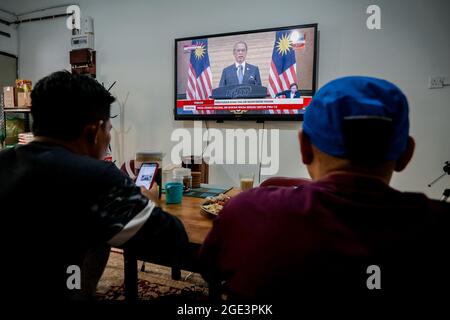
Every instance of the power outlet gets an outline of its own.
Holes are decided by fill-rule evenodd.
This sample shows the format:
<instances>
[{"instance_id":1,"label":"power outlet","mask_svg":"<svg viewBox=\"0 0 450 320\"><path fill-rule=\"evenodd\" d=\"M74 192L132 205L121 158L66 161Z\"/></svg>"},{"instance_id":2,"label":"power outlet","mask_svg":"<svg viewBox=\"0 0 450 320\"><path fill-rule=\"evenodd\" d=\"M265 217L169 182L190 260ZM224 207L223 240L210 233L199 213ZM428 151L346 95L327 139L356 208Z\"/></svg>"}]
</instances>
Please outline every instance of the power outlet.
<instances>
[{"instance_id":1,"label":"power outlet","mask_svg":"<svg viewBox=\"0 0 450 320\"><path fill-rule=\"evenodd\" d=\"M442 88L444 87L445 77L441 76L431 76L429 79L429 88L432 89L438 88Z\"/></svg>"}]
</instances>

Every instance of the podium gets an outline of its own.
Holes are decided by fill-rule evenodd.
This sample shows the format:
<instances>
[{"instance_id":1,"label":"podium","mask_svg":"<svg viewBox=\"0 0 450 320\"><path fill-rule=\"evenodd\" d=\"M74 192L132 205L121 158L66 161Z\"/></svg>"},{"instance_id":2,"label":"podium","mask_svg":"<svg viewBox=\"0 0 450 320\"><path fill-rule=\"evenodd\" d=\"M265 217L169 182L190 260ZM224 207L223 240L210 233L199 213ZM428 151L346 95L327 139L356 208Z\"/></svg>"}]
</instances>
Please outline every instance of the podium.
<instances>
[{"instance_id":1,"label":"podium","mask_svg":"<svg viewBox=\"0 0 450 320\"><path fill-rule=\"evenodd\" d=\"M216 99L229 99L250 98L265 98L267 95L267 88L263 86L255 85L243 84L239 85L232 85L220 87L212 90L211 98Z\"/></svg>"}]
</instances>

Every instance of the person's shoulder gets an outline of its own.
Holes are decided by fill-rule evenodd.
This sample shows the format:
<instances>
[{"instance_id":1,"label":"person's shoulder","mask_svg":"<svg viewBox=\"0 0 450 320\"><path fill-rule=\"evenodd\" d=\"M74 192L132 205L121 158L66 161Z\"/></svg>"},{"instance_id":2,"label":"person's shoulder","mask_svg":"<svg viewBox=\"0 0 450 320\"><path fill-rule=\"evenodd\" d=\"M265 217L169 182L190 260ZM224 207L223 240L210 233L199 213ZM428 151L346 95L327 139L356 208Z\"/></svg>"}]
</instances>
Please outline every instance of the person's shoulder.
<instances>
[{"instance_id":1,"label":"person's shoulder","mask_svg":"<svg viewBox=\"0 0 450 320\"><path fill-rule=\"evenodd\" d=\"M106 180L112 181L113 180L117 180L121 182L129 177L117 167L113 162L100 160L92 158L86 156L81 160L80 158L78 170L85 170L86 174L95 177L101 177Z\"/></svg>"},{"instance_id":2,"label":"person's shoulder","mask_svg":"<svg viewBox=\"0 0 450 320\"><path fill-rule=\"evenodd\" d=\"M68 168L66 170L64 175L74 177L70 179L81 188L82 187L96 195L101 196L114 190L131 190L127 187L134 187L134 183L132 183L131 179L112 162L100 160L88 157L80 157L78 162L74 163Z\"/></svg>"},{"instance_id":3,"label":"person's shoulder","mask_svg":"<svg viewBox=\"0 0 450 320\"><path fill-rule=\"evenodd\" d=\"M100 172L113 170L118 169L112 162L96 159L85 155L81 155L68 151L66 152L57 153L54 155L56 161L57 159L60 163L68 168L91 171L100 171Z\"/></svg>"},{"instance_id":4,"label":"person's shoulder","mask_svg":"<svg viewBox=\"0 0 450 320\"><path fill-rule=\"evenodd\" d=\"M388 200L406 209L411 213L410 217L416 216L417 217L425 217L431 221L442 223L446 225L450 222L450 203L430 198L426 194L419 192L405 192L394 189L390 187L387 187L387 192L386 196Z\"/></svg>"},{"instance_id":5,"label":"person's shoulder","mask_svg":"<svg viewBox=\"0 0 450 320\"><path fill-rule=\"evenodd\" d=\"M251 69L259 69L258 66L248 63L246 63L248 68Z\"/></svg>"},{"instance_id":6,"label":"person's shoulder","mask_svg":"<svg viewBox=\"0 0 450 320\"><path fill-rule=\"evenodd\" d=\"M85 158L86 164L86 166L90 166L88 167L93 169L91 170L99 170L111 172L114 172L121 175L125 176L125 172L124 174L113 162L95 159L88 157Z\"/></svg>"},{"instance_id":7,"label":"person's shoulder","mask_svg":"<svg viewBox=\"0 0 450 320\"><path fill-rule=\"evenodd\" d=\"M15 152L14 148L6 148L8 149L0 150L0 161L6 161L11 159L15 157Z\"/></svg>"},{"instance_id":8,"label":"person's shoulder","mask_svg":"<svg viewBox=\"0 0 450 320\"><path fill-rule=\"evenodd\" d=\"M446 219L450 220L450 203L449 203L445 201L440 201L433 199L428 198L428 197L423 194L418 194L408 193L411 195L416 195L416 197L420 197L418 195L422 196L423 201L426 201L426 205L428 206L428 211L432 214L434 214L445 217Z\"/></svg>"},{"instance_id":9,"label":"person's shoulder","mask_svg":"<svg viewBox=\"0 0 450 320\"><path fill-rule=\"evenodd\" d=\"M235 64L232 64L228 66L223 69L223 72L226 72L234 69L235 67L236 69Z\"/></svg>"},{"instance_id":10,"label":"person's shoulder","mask_svg":"<svg viewBox=\"0 0 450 320\"><path fill-rule=\"evenodd\" d=\"M444 201L440 201L429 197L425 194L421 192L402 191L391 188L397 195L406 201L412 204L413 205L417 205L421 204L423 206L427 206L431 208L435 208L437 209L444 208L448 208L449 205L450 207L450 203Z\"/></svg>"},{"instance_id":11,"label":"person's shoulder","mask_svg":"<svg viewBox=\"0 0 450 320\"><path fill-rule=\"evenodd\" d=\"M448 239L448 229L450 226L450 203L429 198L423 193L402 192L401 194L404 205L408 210L408 217L418 219L421 223L423 225L434 230L434 235L438 237L444 236Z\"/></svg>"},{"instance_id":12,"label":"person's shoulder","mask_svg":"<svg viewBox=\"0 0 450 320\"><path fill-rule=\"evenodd\" d=\"M22 150L28 154L32 154L39 159L38 163L45 163L48 169L63 175L79 176L84 178L101 176L105 179L109 179L109 177L125 177L125 174L120 171L115 165L114 163L93 158L86 155L82 155L74 153L60 146L35 144L24 145L20 150Z\"/></svg>"}]
</instances>

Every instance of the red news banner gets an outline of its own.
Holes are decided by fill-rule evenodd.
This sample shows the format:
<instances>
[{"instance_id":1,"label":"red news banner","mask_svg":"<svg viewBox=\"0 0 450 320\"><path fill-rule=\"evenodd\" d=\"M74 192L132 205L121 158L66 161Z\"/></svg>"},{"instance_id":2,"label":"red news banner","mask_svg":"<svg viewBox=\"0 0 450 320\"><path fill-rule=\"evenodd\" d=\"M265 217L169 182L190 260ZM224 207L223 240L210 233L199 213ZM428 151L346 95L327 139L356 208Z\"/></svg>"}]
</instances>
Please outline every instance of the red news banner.
<instances>
[{"instance_id":1,"label":"red news banner","mask_svg":"<svg viewBox=\"0 0 450 320\"><path fill-rule=\"evenodd\" d=\"M301 97L303 98L291 99L252 99L230 100L216 100L212 99L208 100L177 100L177 108L181 108L185 111L205 111L228 110L281 110L301 110L308 106L312 98L313 97Z\"/></svg>"}]
</instances>

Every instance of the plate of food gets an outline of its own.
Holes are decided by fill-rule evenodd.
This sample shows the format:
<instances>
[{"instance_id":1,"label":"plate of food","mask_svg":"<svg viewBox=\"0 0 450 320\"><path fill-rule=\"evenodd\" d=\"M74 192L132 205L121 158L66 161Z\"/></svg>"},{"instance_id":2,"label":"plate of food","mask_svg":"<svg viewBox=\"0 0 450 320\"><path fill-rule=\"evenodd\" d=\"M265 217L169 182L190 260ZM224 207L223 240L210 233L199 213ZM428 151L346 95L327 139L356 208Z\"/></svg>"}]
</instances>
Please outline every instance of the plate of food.
<instances>
[{"instance_id":1,"label":"plate of food","mask_svg":"<svg viewBox=\"0 0 450 320\"><path fill-rule=\"evenodd\" d=\"M214 197L208 197L205 202L201 207L202 212L208 215L213 217L217 216L222 209L226 202L230 200L232 198L224 194L220 194Z\"/></svg>"}]
</instances>

